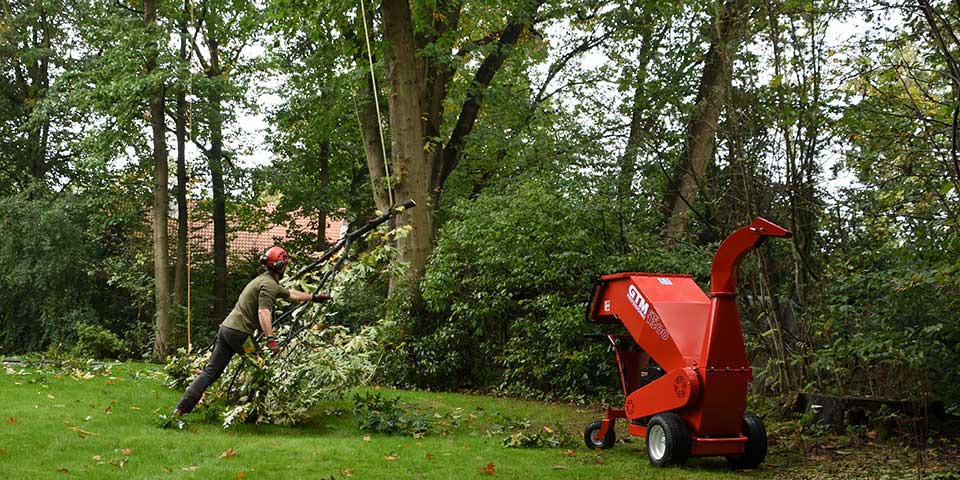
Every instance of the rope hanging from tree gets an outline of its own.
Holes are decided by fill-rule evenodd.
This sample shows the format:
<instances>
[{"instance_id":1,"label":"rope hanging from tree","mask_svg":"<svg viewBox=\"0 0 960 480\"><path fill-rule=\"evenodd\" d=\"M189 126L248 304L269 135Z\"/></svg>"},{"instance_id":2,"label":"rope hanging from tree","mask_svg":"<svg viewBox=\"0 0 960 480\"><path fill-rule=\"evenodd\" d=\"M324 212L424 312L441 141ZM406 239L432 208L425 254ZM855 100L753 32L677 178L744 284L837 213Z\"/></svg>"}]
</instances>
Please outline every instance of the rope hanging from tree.
<instances>
[{"instance_id":1,"label":"rope hanging from tree","mask_svg":"<svg viewBox=\"0 0 960 480\"><path fill-rule=\"evenodd\" d=\"M188 356L192 350L191 301L191 272L192 268L191 257L191 245L189 233L189 229L191 224L191 207L189 199L191 189L195 180L191 166L187 163L186 168L189 179L188 183L189 187L185 192L188 235L186 249L186 325L187 343L186 348ZM188 101L188 112L187 119L190 141L194 142L193 131L193 101ZM193 60L192 52L188 60L189 64L188 69L188 94L191 99L193 96L193 70L192 66ZM197 28L194 11L194 1L188 0L191 26L196 30Z\"/></svg>"},{"instance_id":2,"label":"rope hanging from tree","mask_svg":"<svg viewBox=\"0 0 960 480\"><path fill-rule=\"evenodd\" d=\"M390 207L394 205L391 177L386 153L385 142L383 134L383 126L382 117L379 105L378 89L375 76L374 66L365 10L364 0L360 0L360 6L367 53L370 69L370 75L377 119L377 123L386 177L388 198Z\"/></svg>"}]
</instances>

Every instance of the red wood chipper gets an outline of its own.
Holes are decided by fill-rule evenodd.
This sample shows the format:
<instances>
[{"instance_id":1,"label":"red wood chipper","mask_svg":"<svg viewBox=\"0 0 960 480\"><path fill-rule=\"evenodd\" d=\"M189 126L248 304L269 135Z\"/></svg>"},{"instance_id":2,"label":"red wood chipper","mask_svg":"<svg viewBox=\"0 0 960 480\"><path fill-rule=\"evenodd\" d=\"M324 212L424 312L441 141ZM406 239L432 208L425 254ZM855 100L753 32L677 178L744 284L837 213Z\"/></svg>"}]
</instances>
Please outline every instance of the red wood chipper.
<instances>
[{"instance_id":1,"label":"red wood chipper","mask_svg":"<svg viewBox=\"0 0 960 480\"><path fill-rule=\"evenodd\" d=\"M649 461L655 466L682 464L690 456L725 456L734 467L754 468L764 461L767 448L766 432L760 417L746 410L747 385L753 376L747 358L736 300L737 271L742 258L770 237L791 237L791 232L763 218L756 218L751 224L736 231L722 243L713 260L710 293L706 296L690 275L638 273L622 273L600 276L588 314L592 322L622 324L630 335L603 334L613 346L618 362L625 399L623 408L607 408L605 417L588 425L583 436L589 448L611 448L615 441L614 425L617 418L629 419L629 433L645 437Z\"/></svg>"}]
</instances>

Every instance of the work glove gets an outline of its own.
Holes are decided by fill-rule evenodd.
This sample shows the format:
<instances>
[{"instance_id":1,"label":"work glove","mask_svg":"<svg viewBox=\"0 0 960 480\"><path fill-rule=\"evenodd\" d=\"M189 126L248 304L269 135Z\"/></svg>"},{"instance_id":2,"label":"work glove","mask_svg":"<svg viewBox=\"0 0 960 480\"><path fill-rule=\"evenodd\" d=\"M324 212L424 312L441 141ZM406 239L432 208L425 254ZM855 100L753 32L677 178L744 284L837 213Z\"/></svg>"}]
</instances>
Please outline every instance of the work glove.
<instances>
[{"instance_id":1,"label":"work glove","mask_svg":"<svg viewBox=\"0 0 960 480\"><path fill-rule=\"evenodd\" d=\"M267 348L275 355L279 353L280 349L279 345L275 338L271 336L266 339Z\"/></svg>"},{"instance_id":2,"label":"work glove","mask_svg":"<svg viewBox=\"0 0 960 480\"><path fill-rule=\"evenodd\" d=\"M331 298L329 295L324 294L320 294L314 293L311 300L313 302L323 302L331 300L332 296Z\"/></svg>"}]
</instances>

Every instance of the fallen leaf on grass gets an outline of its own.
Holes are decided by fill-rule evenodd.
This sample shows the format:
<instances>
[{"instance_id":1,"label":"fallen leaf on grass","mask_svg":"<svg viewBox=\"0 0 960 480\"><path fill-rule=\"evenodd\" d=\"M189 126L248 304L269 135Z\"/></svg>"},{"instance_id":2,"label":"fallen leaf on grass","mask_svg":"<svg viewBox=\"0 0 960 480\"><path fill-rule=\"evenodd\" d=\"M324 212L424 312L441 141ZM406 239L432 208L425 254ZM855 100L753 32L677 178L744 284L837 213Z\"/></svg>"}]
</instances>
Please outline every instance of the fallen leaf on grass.
<instances>
[{"instance_id":1,"label":"fallen leaf on grass","mask_svg":"<svg viewBox=\"0 0 960 480\"><path fill-rule=\"evenodd\" d=\"M92 458L93 460L98 462L102 461L102 456L100 455L94 455Z\"/></svg>"},{"instance_id":2,"label":"fallen leaf on grass","mask_svg":"<svg viewBox=\"0 0 960 480\"><path fill-rule=\"evenodd\" d=\"M427 453L425 456L426 459L428 460L432 460L434 457L435 456L431 453Z\"/></svg>"},{"instance_id":3,"label":"fallen leaf on grass","mask_svg":"<svg viewBox=\"0 0 960 480\"><path fill-rule=\"evenodd\" d=\"M69 424L71 423L70 420L65 418L64 420L63 418L63 423L65 424Z\"/></svg>"},{"instance_id":4,"label":"fallen leaf on grass","mask_svg":"<svg viewBox=\"0 0 960 480\"><path fill-rule=\"evenodd\" d=\"M344 468L340 470L341 475L345 477L353 477L355 474L353 470L349 468Z\"/></svg>"},{"instance_id":5,"label":"fallen leaf on grass","mask_svg":"<svg viewBox=\"0 0 960 480\"><path fill-rule=\"evenodd\" d=\"M131 455L134 451L133 449L129 448L125 448L119 451L123 455L127 456Z\"/></svg>"},{"instance_id":6,"label":"fallen leaf on grass","mask_svg":"<svg viewBox=\"0 0 960 480\"><path fill-rule=\"evenodd\" d=\"M128 460L128 457L123 457L122 459L116 460L112 460L108 462L109 464L114 466L120 469L123 469L125 464Z\"/></svg>"},{"instance_id":7,"label":"fallen leaf on grass","mask_svg":"<svg viewBox=\"0 0 960 480\"><path fill-rule=\"evenodd\" d=\"M138 406L130 406L131 410L139 411L142 409Z\"/></svg>"},{"instance_id":8,"label":"fallen leaf on grass","mask_svg":"<svg viewBox=\"0 0 960 480\"><path fill-rule=\"evenodd\" d=\"M17 424L17 420L13 417L9 417L7 423L10 425L15 425Z\"/></svg>"},{"instance_id":9,"label":"fallen leaf on grass","mask_svg":"<svg viewBox=\"0 0 960 480\"><path fill-rule=\"evenodd\" d=\"M85 438L87 436L91 436L96 435L98 434L92 432L86 431L77 426L71 426L66 429L76 432L80 435L81 438Z\"/></svg>"},{"instance_id":10,"label":"fallen leaf on grass","mask_svg":"<svg viewBox=\"0 0 960 480\"><path fill-rule=\"evenodd\" d=\"M53 394L49 394L46 396L50 399L55 399L55 396Z\"/></svg>"},{"instance_id":11,"label":"fallen leaf on grass","mask_svg":"<svg viewBox=\"0 0 960 480\"><path fill-rule=\"evenodd\" d=\"M553 432L555 431L548 426L544 426L543 429L546 433L555 433Z\"/></svg>"},{"instance_id":12,"label":"fallen leaf on grass","mask_svg":"<svg viewBox=\"0 0 960 480\"><path fill-rule=\"evenodd\" d=\"M483 474L488 475L492 475L490 476L496 475L495 467L495 463L489 463L485 466L480 468L480 472Z\"/></svg>"},{"instance_id":13,"label":"fallen leaf on grass","mask_svg":"<svg viewBox=\"0 0 960 480\"><path fill-rule=\"evenodd\" d=\"M568 467L563 465L554 465L553 468L555 470L568 470Z\"/></svg>"},{"instance_id":14,"label":"fallen leaf on grass","mask_svg":"<svg viewBox=\"0 0 960 480\"><path fill-rule=\"evenodd\" d=\"M219 455L219 459L224 460L222 459L227 459L236 457L238 455L236 451L231 447L226 450Z\"/></svg>"},{"instance_id":15,"label":"fallen leaf on grass","mask_svg":"<svg viewBox=\"0 0 960 480\"><path fill-rule=\"evenodd\" d=\"M388 461L395 461L399 459L399 455L393 452L390 453L384 456L384 459Z\"/></svg>"},{"instance_id":16,"label":"fallen leaf on grass","mask_svg":"<svg viewBox=\"0 0 960 480\"><path fill-rule=\"evenodd\" d=\"M172 469L168 467L162 467L162 470L166 473L173 473L173 469Z\"/></svg>"},{"instance_id":17,"label":"fallen leaf on grass","mask_svg":"<svg viewBox=\"0 0 960 480\"><path fill-rule=\"evenodd\" d=\"M112 412L112 405L105 408L104 412L106 415L110 415Z\"/></svg>"},{"instance_id":18,"label":"fallen leaf on grass","mask_svg":"<svg viewBox=\"0 0 960 480\"><path fill-rule=\"evenodd\" d=\"M245 478L246 476L246 474L242 472L238 472L236 476L235 477L236 480L241 480Z\"/></svg>"},{"instance_id":19,"label":"fallen leaf on grass","mask_svg":"<svg viewBox=\"0 0 960 480\"><path fill-rule=\"evenodd\" d=\"M366 442L370 442L371 440L371 436L369 435L364 435L362 438L362 440Z\"/></svg>"},{"instance_id":20,"label":"fallen leaf on grass","mask_svg":"<svg viewBox=\"0 0 960 480\"><path fill-rule=\"evenodd\" d=\"M61 467L57 468L57 471L61 473L67 473L70 471L66 468L64 467Z\"/></svg>"},{"instance_id":21,"label":"fallen leaf on grass","mask_svg":"<svg viewBox=\"0 0 960 480\"><path fill-rule=\"evenodd\" d=\"M563 453L564 455L569 456L576 456L577 453L576 450L570 449L572 450L565 450Z\"/></svg>"},{"instance_id":22,"label":"fallen leaf on grass","mask_svg":"<svg viewBox=\"0 0 960 480\"><path fill-rule=\"evenodd\" d=\"M115 385L116 383L116 382L112 380L108 380L104 383L106 383L106 385Z\"/></svg>"},{"instance_id":23,"label":"fallen leaf on grass","mask_svg":"<svg viewBox=\"0 0 960 480\"><path fill-rule=\"evenodd\" d=\"M182 470L185 471L193 471L197 470L198 467L195 465L189 465L191 466L182 467Z\"/></svg>"}]
</instances>

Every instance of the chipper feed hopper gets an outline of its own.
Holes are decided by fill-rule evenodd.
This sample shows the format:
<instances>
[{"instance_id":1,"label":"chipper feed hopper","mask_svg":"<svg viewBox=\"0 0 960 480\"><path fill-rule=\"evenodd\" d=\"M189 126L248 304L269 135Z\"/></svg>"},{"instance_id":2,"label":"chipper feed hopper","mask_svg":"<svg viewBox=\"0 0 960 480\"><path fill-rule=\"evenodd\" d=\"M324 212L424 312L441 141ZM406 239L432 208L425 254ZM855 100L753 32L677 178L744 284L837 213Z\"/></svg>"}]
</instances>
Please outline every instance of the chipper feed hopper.
<instances>
[{"instance_id":1,"label":"chipper feed hopper","mask_svg":"<svg viewBox=\"0 0 960 480\"><path fill-rule=\"evenodd\" d=\"M736 231L722 243L713 260L710 294L705 295L690 275L638 273L622 273L600 276L589 311L589 317L594 323L621 323L629 334L603 334L615 349L626 399L622 409L608 408L605 417L586 427L584 438L589 448L611 448L615 442L614 423L617 418L629 419L629 432L635 436L645 436L649 460L655 467L683 463L690 456L725 456L735 467L752 468L763 462L767 448L766 432L760 417L745 410L748 383L753 375L748 362L736 300L737 271L742 258L770 237L791 237L791 232L763 218L756 218L752 224Z\"/></svg>"}]
</instances>

